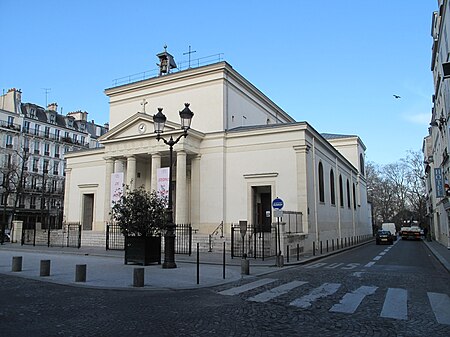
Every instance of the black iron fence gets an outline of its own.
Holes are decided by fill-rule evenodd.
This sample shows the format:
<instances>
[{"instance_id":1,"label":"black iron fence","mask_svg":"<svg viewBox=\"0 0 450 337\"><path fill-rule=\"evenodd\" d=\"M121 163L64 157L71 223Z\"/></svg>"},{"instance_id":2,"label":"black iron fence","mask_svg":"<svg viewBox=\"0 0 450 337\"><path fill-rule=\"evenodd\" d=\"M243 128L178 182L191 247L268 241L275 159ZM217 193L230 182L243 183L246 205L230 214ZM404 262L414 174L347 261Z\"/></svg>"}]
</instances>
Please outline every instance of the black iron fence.
<instances>
[{"instance_id":1,"label":"black iron fence","mask_svg":"<svg viewBox=\"0 0 450 337\"><path fill-rule=\"evenodd\" d=\"M176 225L175 236L176 234L175 241L175 253L178 254L183 254L188 255L190 256L192 252L192 228L191 224L178 224Z\"/></svg>"},{"instance_id":2,"label":"black iron fence","mask_svg":"<svg viewBox=\"0 0 450 337\"><path fill-rule=\"evenodd\" d=\"M264 261L264 258L275 256L277 251L276 230L276 226L271 226L269 231L261 230L261 226L252 225L248 225L245 236L241 235L240 229L239 225L232 225L231 230L231 257L243 257L244 255L249 258L260 258Z\"/></svg>"},{"instance_id":3,"label":"black iron fence","mask_svg":"<svg viewBox=\"0 0 450 337\"><path fill-rule=\"evenodd\" d=\"M70 247L81 248L81 225L78 223L72 223L64 225L62 229L38 229L36 224L26 224L24 223L22 228L21 239L21 245L45 246L52 247Z\"/></svg>"},{"instance_id":4,"label":"black iron fence","mask_svg":"<svg viewBox=\"0 0 450 337\"><path fill-rule=\"evenodd\" d=\"M177 224L175 231L175 253L180 254L191 255L192 251L192 228L191 224ZM125 240L124 236L120 230L120 226L116 224L108 224L106 230L106 250L125 250Z\"/></svg>"},{"instance_id":5,"label":"black iron fence","mask_svg":"<svg viewBox=\"0 0 450 337\"><path fill-rule=\"evenodd\" d=\"M125 246L125 239L120 229L120 226L116 224L107 224L106 229L106 250L124 250Z\"/></svg>"},{"instance_id":6,"label":"black iron fence","mask_svg":"<svg viewBox=\"0 0 450 337\"><path fill-rule=\"evenodd\" d=\"M67 247L81 248L81 235L82 227L81 225L77 223L78 224L73 223L75 224L67 224Z\"/></svg>"}]
</instances>

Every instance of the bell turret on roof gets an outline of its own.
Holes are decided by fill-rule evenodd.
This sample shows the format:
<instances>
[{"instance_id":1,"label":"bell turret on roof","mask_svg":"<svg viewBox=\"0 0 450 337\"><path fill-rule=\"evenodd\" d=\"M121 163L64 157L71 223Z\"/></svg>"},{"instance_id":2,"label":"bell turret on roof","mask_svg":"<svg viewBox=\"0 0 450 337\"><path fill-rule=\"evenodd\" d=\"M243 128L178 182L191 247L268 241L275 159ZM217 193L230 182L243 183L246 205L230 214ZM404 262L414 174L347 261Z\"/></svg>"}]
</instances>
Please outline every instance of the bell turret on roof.
<instances>
[{"instance_id":1,"label":"bell turret on roof","mask_svg":"<svg viewBox=\"0 0 450 337\"><path fill-rule=\"evenodd\" d=\"M160 76L164 74L166 74L170 73L170 70L173 69L177 68L177 66L172 55L171 54L167 52L167 46L164 46L164 52L157 54L158 59L159 57L160 63L156 65L160 68L159 74Z\"/></svg>"}]
</instances>

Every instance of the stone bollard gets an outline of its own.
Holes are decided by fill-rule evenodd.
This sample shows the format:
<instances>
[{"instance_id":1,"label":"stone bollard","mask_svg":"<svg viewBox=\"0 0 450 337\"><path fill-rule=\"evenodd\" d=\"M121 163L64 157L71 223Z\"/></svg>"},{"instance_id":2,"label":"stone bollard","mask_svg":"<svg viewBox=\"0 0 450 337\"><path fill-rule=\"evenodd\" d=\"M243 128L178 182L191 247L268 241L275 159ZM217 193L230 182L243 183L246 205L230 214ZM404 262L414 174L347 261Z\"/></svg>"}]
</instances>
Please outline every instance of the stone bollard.
<instances>
[{"instance_id":1,"label":"stone bollard","mask_svg":"<svg viewBox=\"0 0 450 337\"><path fill-rule=\"evenodd\" d=\"M86 264L79 264L81 265L76 265L75 278L75 282L86 282L86 271L87 267Z\"/></svg>"},{"instance_id":2,"label":"stone bollard","mask_svg":"<svg viewBox=\"0 0 450 337\"><path fill-rule=\"evenodd\" d=\"M284 265L284 256L282 255L277 255L276 258L276 266L279 267L283 267Z\"/></svg>"},{"instance_id":3,"label":"stone bollard","mask_svg":"<svg viewBox=\"0 0 450 337\"><path fill-rule=\"evenodd\" d=\"M143 268L134 268L133 277L133 287L144 287L144 278L145 272L144 274L145 269Z\"/></svg>"},{"instance_id":4,"label":"stone bollard","mask_svg":"<svg viewBox=\"0 0 450 337\"><path fill-rule=\"evenodd\" d=\"M22 271L22 256L13 256L12 261L12 272L18 272Z\"/></svg>"},{"instance_id":5,"label":"stone bollard","mask_svg":"<svg viewBox=\"0 0 450 337\"><path fill-rule=\"evenodd\" d=\"M50 260L41 260L40 263L40 275L41 277L50 276Z\"/></svg>"},{"instance_id":6,"label":"stone bollard","mask_svg":"<svg viewBox=\"0 0 450 337\"><path fill-rule=\"evenodd\" d=\"M248 260L244 257L241 261L241 275L247 275L251 274L249 272L249 260Z\"/></svg>"}]
</instances>

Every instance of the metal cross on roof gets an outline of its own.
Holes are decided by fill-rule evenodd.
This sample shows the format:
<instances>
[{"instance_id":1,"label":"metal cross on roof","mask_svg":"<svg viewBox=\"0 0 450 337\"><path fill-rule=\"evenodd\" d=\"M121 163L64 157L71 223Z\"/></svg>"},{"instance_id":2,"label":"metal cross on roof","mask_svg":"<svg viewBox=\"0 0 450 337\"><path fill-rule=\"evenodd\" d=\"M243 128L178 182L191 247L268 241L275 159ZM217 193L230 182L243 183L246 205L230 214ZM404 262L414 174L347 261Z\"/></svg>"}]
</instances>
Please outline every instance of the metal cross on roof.
<instances>
[{"instance_id":1,"label":"metal cross on roof","mask_svg":"<svg viewBox=\"0 0 450 337\"><path fill-rule=\"evenodd\" d=\"M148 104L148 103L145 98L144 98L141 103L141 104L143 108L143 113L145 114L146 113L145 109L145 105Z\"/></svg>"}]
</instances>

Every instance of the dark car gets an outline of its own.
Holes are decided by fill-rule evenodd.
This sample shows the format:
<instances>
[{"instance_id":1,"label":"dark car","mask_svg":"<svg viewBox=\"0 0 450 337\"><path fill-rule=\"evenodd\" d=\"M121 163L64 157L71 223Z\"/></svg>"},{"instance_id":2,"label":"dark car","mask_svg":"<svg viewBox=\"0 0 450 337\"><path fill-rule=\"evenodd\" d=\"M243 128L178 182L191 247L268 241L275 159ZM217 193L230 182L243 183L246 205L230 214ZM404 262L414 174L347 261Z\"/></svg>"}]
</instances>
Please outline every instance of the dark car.
<instances>
[{"instance_id":1,"label":"dark car","mask_svg":"<svg viewBox=\"0 0 450 337\"><path fill-rule=\"evenodd\" d=\"M379 230L376 235L376 244L378 245L384 243L391 244L392 246L394 239L394 238L390 231Z\"/></svg>"}]
</instances>

